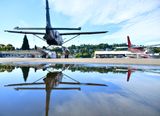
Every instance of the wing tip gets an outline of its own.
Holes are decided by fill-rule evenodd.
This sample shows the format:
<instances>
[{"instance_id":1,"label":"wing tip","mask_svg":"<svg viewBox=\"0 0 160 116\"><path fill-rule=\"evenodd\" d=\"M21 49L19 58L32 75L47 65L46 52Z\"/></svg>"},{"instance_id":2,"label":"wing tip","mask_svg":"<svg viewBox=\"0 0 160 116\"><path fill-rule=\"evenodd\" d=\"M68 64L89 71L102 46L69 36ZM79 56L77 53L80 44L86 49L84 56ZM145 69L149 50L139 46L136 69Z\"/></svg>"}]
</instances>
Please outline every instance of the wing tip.
<instances>
[{"instance_id":1,"label":"wing tip","mask_svg":"<svg viewBox=\"0 0 160 116\"><path fill-rule=\"evenodd\" d=\"M12 29L18 30L20 28L17 26Z\"/></svg>"},{"instance_id":2,"label":"wing tip","mask_svg":"<svg viewBox=\"0 0 160 116\"><path fill-rule=\"evenodd\" d=\"M4 30L4 32L8 32L8 30Z\"/></svg>"}]
</instances>

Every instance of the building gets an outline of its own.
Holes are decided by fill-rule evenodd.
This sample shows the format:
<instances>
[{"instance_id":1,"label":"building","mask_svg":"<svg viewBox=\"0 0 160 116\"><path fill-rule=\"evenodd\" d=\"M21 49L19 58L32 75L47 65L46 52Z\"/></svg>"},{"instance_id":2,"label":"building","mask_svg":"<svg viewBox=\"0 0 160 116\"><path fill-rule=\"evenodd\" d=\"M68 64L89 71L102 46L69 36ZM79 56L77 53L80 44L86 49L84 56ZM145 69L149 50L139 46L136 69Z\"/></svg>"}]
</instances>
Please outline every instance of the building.
<instances>
[{"instance_id":1,"label":"building","mask_svg":"<svg viewBox=\"0 0 160 116\"><path fill-rule=\"evenodd\" d=\"M14 51L0 51L0 57L3 58L37 58L41 57L42 54L38 51L34 50L16 50Z\"/></svg>"},{"instance_id":2,"label":"building","mask_svg":"<svg viewBox=\"0 0 160 116\"><path fill-rule=\"evenodd\" d=\"M94 58L119 58L130 57L137 58L140 56L138 54L130 52L131 51L95 51L94 56Z\"/></svg>"}]
</instances>

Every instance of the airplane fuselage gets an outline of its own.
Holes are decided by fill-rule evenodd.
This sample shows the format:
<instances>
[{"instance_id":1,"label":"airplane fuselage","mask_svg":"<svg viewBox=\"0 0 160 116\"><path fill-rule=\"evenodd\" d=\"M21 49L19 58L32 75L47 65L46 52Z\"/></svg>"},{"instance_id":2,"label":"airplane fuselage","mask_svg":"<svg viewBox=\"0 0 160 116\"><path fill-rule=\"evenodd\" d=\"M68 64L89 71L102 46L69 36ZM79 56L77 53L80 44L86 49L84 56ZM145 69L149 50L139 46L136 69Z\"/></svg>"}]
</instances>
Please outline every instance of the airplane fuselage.
<instances>
[{"instance_id":1,"label":"airplane fuselage","mask_svg":"<svg viewBox=\"0 0 160 116\"><path fill-rule=\"evenodd\" d=\"M48 31L46 27L46 33L44 37L43 37L46 41L48 45L56 45L61 46L63 44L63 40L61 35L60 35L58 31L54 30L50 30L49 28Z\"/></svg>"},{"instance_id":2,"label":"airplane fuselage","mask_svg":"<svg viewBox=\"0 0 160 116\"><path fill-rule=\"evenodd\" d=\"M134 53L144 53L145 51L143 47L131 47L129 48L128 49L128 50Z\"/></svg>"}]
</instances>

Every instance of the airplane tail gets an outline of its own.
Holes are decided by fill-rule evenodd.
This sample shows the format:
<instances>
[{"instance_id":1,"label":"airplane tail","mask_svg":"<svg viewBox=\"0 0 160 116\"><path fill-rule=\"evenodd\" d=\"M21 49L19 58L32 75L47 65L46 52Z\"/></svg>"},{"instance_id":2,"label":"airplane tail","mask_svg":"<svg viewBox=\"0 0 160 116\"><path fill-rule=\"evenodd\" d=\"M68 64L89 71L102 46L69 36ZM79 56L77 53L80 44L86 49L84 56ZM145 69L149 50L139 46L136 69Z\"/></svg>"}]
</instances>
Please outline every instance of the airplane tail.
<instances>
[{"instance_id":1,"label":"airplane tail","mask_svg":"<svg viewBox=\"0 0 160 116\"><path fill-rule=\"evenodd\" d=\"M127 82L129 82L131 75L132 72L130 68L128 68L127 78Z\"/></svg>"},{"instance_id":2,"label":"airplane tail","mask_svg":"<svg viewBox=\"0 0 160 116\"><path fill-rule=\"evenodd\" d=\"M131 44L132 46L130 39L129 35L128 37L127 35L128 47L129 48L131 48Z\"/></svg>"},{"instance_id":3,"label":"airplane tail","mask_svg":"<svg viewBox=\"0 0 160 116\"><path fill-rule=\"evenodd\" d=\"M46 23L47 27L50 27L51 26L50 17L49 8L49 4L48 0L46 0Z\"/></svg>"}]
</instances>

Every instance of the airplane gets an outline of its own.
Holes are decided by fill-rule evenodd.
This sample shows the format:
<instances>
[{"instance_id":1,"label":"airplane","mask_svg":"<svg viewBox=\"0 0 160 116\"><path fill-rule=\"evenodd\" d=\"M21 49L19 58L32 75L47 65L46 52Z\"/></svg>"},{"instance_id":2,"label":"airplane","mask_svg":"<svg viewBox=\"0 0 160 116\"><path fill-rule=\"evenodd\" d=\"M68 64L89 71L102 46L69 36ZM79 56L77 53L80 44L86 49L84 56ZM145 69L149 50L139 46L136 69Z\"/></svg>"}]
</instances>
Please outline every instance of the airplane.
<instances>
[{"instance_id":1,"label":"airplane","mask_svg":"<svg viewBox=\"0 0 160 116\"><path fill-rule=\"evenodd\" d=\"M52 90L79 90L80 92L81 88L79 87L58 87L60 83L61 84L74 85L91 86L108 86L104 84L92 83L82 83L62 73L62 71L55 71L53 72L48 72L47 75L31 83L26 83L10 84L4 86L7 87L16 87L15 90L45 90L46 92L46 103L45 112L45 116L48 116L49 114L49 107L51 94ZM76 82L62 82L63 75L64 75L69 78L73 80L74 81ZM45 87L32 87L35 85L43 85L44 83ZM40 79L43 79L43 82L38 82L38 81L42 80ZM19 87L21 86L26 86L24 87ZM25 87L27 86L32 86L30 87ZM45 65L44 67L46 67Z\"/></svg>"},{"instance_id":2,"label":"airplane","mask_svg":"<svg viewBox=\"0 0 160 116\"><path fill-rule=\"evenodd\" d=\"M136 53L136 55L137 55L141 58L149 58L150 57L148 53L147 55L147 49L146 51L144 46L133 46L130 40L130 38L131 37L127 36L128 47L128 51L133 52L131 53ZM134 55L135 56L130 56L133 57L138 57Z\"/></svg>"},{"instance_id":3,"label":"airplane","mask_svg":"<svg viewBox=\"0 0 160 116\"><path fill-rule=\"evenodd\" d=\"M109 32L107 31L103 31L87 32L80 32L64 33L60 33L56 30L81 30L81 27L75 28L52 28L50 18L49 6L49 2L48 0L44 1L46 2L46 27L44 28L29 28L17 27L13 28L17 31L11 30L5 30L5 32L14 33L25 34L25 35L29 34L34 35L39 38L45 41L46 41L49 46L53 45L57 46L61 46L65 43L79 36L80 35L98 34L101 34ZM62 36L66 36L64 35L75 35L75 36L65 41L63 41ZM45 30L45 32L38 32L22 31L18 31L20 30ZM39 36L39 35L43 35L43 38Z\"/></svg>"},{"instance_id":4,"label":"airplane","mask_svg":"<svg viewBox=\"0 0 160 116\"><path fill-rule=\"evenodd\" d=\"M130 38L131 37L127 36L128 48L128 50L135 53L135 52L138 53L144 53L145 51L144 47L140 46L132 46L132 44L130 40Z\"/></svg>"}]
</instances>

